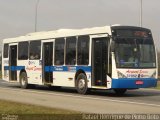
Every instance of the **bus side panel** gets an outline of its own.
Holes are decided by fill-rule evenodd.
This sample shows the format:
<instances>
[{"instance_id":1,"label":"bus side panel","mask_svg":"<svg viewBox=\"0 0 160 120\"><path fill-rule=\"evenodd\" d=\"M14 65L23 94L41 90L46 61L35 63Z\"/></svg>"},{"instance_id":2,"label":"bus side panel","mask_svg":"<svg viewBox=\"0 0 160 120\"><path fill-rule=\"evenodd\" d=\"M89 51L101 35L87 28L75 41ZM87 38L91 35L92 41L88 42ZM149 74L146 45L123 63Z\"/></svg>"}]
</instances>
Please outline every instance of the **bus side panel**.
<instances>
[{"instance_id":1,"label":"bus side panel","mask_svg":"<svg viewBox=\"0 0 160 120\"><path fill-rule=\"evenodd\" d=\"M25 62L27 63L25 64L25 66L26 64L25 69L27 73L28 79L28 83L31 84L35 84L42 85L42 65L41 67L42 61L40 60L30 60Z\"/></svg>"},{"instance_id":2,"label":"bus side panel","mask_svg":"<svg viewBox=\"0 0 160 120\"><path fill-rule=\"evenodd\" d=\"M42 85L42 68L40 64L39 66L39 60L21 60L17 61L17 67L19 67L19 70L17 70L17 77L19 82L20 75L20 71L23 70L27 73L28 81L29 84L37 84Z\"/></svg>"},{"instance_id":3,"label":"bus side panel","mask_svg":"<svg viewBox=\"0 0 160 120\"><path fill-rule=\"evenodd\" d=\"M71 87L75 87L75 80L76 82L75 78L76 72L77 71L79 70L73 71L71 69L67 69L72 67L62 67L64 71L54 71L53 74L53 85L56 86L60 86ZM85 73L88 81L88 87L91 88L91 72L90 72L84 70ZM56 68L58 67L53 67ZM76 68L75 66L74 68Z\"/></svg>"},{"instance_id":4,"label":"bus side panel","mask_svg":"<svg viewBox=\"0 0 160 120\"><path fill-rule=\"evenodd\" d=\"M111 56L112 54L112 78L117 79L118 79L118 77L116 65L115 56L113 52L112 52Z\"/></svg>"},{"instance_id":5,"label":"bus side panel","mask_svg":"<svg viewBox=\"0 0 160 120\"><path fill-rule=\"evenodd\" d=\"M20 74L21 70L25 70L26 66L28 62L28 60L18 60L17 58L17 66L19 69L17 71L17 82L21 81L20 80Z\"/></svg>"},{"instance_id":6,"label":"bus side panel","mask_svg":"<svg viewBox=\"0 0 160 120\"><path fill-rule=\"evenodd\" d=\"M9 82L9 58L2 58L2 79Z\"/></svg>"},{"instance_id":7,"label":"bus side panel","mask_svg":"<svg viewBox=\"0 0 160 120\"><path fill-rule=\"evenodd\" d=\"M74 81L75 73L76 72L68 72L58 71L60 72L56 71L54 72L53 73L53 85L56 86L60 86L71 87L75 87Z\"/></svg>"},{"instance_id":8,"label":"bus side panel","mask_svg":"<svg viewBox=\"0 0 160 120\"><path fill-rule=\"evenodd\" d=\"M91 72L86 72L86 74L88 82L88 88L91 88L92 87L91 83L92 85L91 78Z\"/></svg>"}]
</instances>

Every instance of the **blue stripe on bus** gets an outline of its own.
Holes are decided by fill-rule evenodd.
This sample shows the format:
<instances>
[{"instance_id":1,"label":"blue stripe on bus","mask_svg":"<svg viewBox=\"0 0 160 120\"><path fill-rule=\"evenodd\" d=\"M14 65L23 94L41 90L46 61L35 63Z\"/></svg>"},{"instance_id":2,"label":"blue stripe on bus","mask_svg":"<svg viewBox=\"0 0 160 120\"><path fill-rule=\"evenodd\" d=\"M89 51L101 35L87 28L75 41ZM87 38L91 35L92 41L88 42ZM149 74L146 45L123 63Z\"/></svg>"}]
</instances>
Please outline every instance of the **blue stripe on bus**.
<instances>
[{"instance_id":1,"label":"blue stripe on bus","mask_svg":"<svg viewBox=\"0 0 160 120\"><path fill-rule=\"evenodd\" d=\"M132 89L143 88L152 87L156 87L157 83L157 79L153 78L121 78L119 79L112 79L112 88L125 88ZM143 84L139 85L136 84L136 81L139 80L143 81Z\"/></svg>"},{"instance_id":2,"label":"blue stripe on bus","mask_svg":"<svg viewBox=\"0 0 160 120\"><path fill-rule=\"evenodd\" d=\"M4 70L9 70L9 66L4 66Z\"/></svg>"},{"instance_id":3,"label":"blue stripe on bus","mask_svg":"<svg viewBox=\"0 0 160 120\"><path fill-rule=\"evenodd\" d=\"M75 72L80 69L84 70L86 72L91 72L91 66L45 66L44 70L45 68L45 72L49 72L60 71L66 71Z\"/></svg>"},{"instance_id":4,"label":"blue stripe on bus","mask_svg":"<svg viewBox=\"0 0 160 120\"><path fill-rule=\"evenodd\" d=\"M6 70L17 71L20 70L25 69L25 66L4 66L4 70Z\"/></svg>"},{"instance_id":5,"label":"blue stripe on bus","mask_svg":"<svg viewBox=\"0 0 160 120\"><path fill-rule=\"evenodd\" d=\"M79 70L80 69L81 69L86 72L91 72L91 66L45 66L44 70L46 71L44 72L51 72L58 71L62 72L66 71L67 73L67 71L71 72L75 72ZM4 66L4 70L18 71L19 70L25 69L25 66Z\"/></svg>"}]
</instances>

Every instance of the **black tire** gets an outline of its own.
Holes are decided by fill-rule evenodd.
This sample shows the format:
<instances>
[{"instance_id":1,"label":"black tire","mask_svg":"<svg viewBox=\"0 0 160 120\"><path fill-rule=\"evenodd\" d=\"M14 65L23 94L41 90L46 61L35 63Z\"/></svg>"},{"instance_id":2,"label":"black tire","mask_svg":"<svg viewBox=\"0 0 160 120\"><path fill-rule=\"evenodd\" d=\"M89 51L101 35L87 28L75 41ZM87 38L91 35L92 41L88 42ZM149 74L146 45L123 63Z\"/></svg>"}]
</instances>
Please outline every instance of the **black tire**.
<instances>
[{"instance_id":1,"label":"black tire","mask_svg":"<svg viewBox=\"0 0 160 120\"><path fill-rule=\"evenodd\" d=\"M29 88L28 80L26 72L22 72L20 75L20 84L21 88L25 89Z\"/></svg>"},{"instance_id":2,"label":"black tire","mask_svg":"<svg viewBox=\"0 0 160 120\"><path fill-rule=\"evenodd\" d=\"M118 95L122 95L128 90L126 89L114 89L114 92Z\"/></svg>"},{"instance_id":3,"label":"black tire","mask_svg":"<svg viewBox=\"0 0 160 120\"><path fill-rule=\"evenodd\" d=\"M80 73L77 78L76 81L76 88L78 93L82 94L86 94L88 89L88 84L86 75L82 73Z\"/></svg>"}]
</instances>

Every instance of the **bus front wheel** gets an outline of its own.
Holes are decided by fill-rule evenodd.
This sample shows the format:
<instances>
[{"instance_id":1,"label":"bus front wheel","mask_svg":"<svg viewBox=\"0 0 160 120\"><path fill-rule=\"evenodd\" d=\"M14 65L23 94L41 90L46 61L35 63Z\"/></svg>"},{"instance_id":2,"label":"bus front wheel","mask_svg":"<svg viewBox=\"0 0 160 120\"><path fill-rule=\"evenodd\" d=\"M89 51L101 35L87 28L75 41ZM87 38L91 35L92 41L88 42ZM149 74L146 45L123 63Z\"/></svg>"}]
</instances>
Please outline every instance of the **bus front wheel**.
<instances>
[{"instance_id":1,"label":"bus front wheel","mask_svg":"<svg viewBox=\"0 0 160 120\"><path fill-rule=\"evenodd\" d=\"M20 75L20 84L21 88L27 89L28 87L28 81L26 72L22 72Z\"/></svg>"},{"instance_id":2,"label":"bus front wheel","mask_svg":"<svg viewBox=\"0 0 160 120\"><path fill-rule=\"evenodd\" d=\"M87 78L85 74L81 73L80 73L77 78L76 81L76 88L78 93L82 94L86 94L88 89L88 87Z\"/></svg>"},{"instance_id":3,"label":"bus front wheel","mask_svg":"<svg viewBox=\"0 0 160 120\"><path fill-rule=\"evenodd\" d=\"M122 95L128 90L126 89L114 89L114 92L118 95Z\"/></svg>"}]
</instances>

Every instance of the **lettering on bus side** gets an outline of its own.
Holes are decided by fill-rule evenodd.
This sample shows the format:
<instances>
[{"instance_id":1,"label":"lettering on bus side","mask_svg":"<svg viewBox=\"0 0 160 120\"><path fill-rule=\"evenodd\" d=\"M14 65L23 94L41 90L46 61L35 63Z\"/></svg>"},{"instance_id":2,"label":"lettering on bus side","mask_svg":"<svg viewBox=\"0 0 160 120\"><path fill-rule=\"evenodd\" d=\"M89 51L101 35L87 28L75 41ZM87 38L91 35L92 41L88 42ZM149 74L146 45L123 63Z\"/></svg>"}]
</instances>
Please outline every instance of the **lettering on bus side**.
<instances>
[{"instance_id":1,"label":"lettering on bus side","mask_svg":"<svg viewBox=\"0 0 160 120\"><path fill-rule=\"evenodd\" d=\"M136 74L127 74L127 77L130 78L137 78L139 76Z\"/></svg>"},{"instance_id":2,"label":"lettering on bus side","mask_svg":"<svg viewBox=\"0 0 160 120\"><path fill-rule=\"evenodd\" d=\"M34 67L36 66L30 67L28 66L27 65L26 70L33 71L42 71L42 68L40 67Z\"/></svg>"},{"instance_id":3,"label":"lettering on bus side","mask_svg":"<svg viewBox=\"0 0 160 120\"><path fill-rule=\"evenodd\" d=\"M76 71L76 67L68 67L68 71L76 72L74 71Z\"/></svg>"},{"instance_id":4,"label":"lettering on bus side","mask_svg":"<svg viewBox=\"0 0 160 120\"><path fill-rule=\"evenodd\" d=\"M137 74L148 73L148 71L142 70L127 70L126 73L136 73Z\"/></svg>"},{"instance_id":5,"label":"lettering on bus side","mask_svg":"<svg viewBox=\"0 0 160 120\"><path fill-rule=\"evenodd\" d=\"M126 73L128 78L140 78L138 77L142 78L149 77L148 72L149 71L143 70L127 70Z\"/></svg>"},{"instance_id":6,"label":"lettering on bus side","mask_svg":"<svg viewBox=\"0 0 160 120\"><path fill-rule=\"evenodd\" d=\"M56 70L54 71L63 71L63 66L57 66L53 68Z\"/></svg>"}]
</instances>

